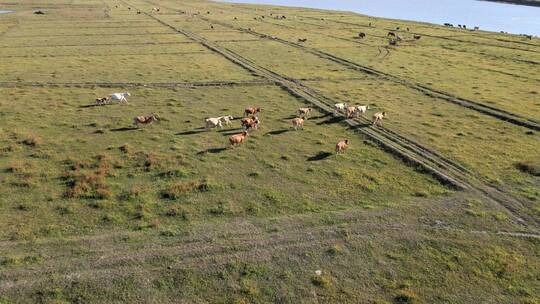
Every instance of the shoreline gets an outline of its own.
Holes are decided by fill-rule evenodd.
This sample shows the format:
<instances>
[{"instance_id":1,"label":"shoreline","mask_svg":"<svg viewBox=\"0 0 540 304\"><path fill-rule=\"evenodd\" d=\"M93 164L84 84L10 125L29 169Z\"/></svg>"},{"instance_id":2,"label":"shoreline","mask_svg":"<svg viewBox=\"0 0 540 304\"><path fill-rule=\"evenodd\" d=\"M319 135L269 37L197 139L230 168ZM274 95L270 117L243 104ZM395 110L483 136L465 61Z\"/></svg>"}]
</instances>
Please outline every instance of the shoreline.
<instances>
[{"instance_id":1,"label":"shoreline","mask_svg":"<svg viewBox=\"0 0 540 304\"><path fill-rule=\"evenodd\" d=\"M540 1L530 0L478 0L481 1L499 3L510 4L526 6L540 7Z\"/></svg>"},{"instance_id":2,"label":"shoreline","mask_svg":"<svg viewBox=\"0 0 540 304\"><path fill-rule=\"evenodd\" d=\"M482 31L497 33L503 33L513 35L521 35L526 34L538 37L540 33L537 28L532 25L531 21L526 21L524 26L517 26L513 23L508 21L498 22L492 22L481 16L477 19L466 18L464 19L457 17L460 14L455 14L446 19L436 15L432 16L418 16L416 17L408 15L392 14L385 14L372 9L362 11L353 7L330 7L322 1L321 3L311 6L302 6L302 2L282 0L210 0L216 3L223 3L243 5L250 5L299 9L309 9L351 13L374 18L380 18L390 20L419 23L436 26L442 26L446 23L457 24L466 24L472 28L479 26ZM540 1L530 0L475 0L482 5L487 5L496 4L514 6L514 10L529 11L526 7L525 3L529 3L532 11L540 9ZM535 18L528 13L525 18ZM523 16L514 12L514 16Z\"/></svg>"}]
</instances>

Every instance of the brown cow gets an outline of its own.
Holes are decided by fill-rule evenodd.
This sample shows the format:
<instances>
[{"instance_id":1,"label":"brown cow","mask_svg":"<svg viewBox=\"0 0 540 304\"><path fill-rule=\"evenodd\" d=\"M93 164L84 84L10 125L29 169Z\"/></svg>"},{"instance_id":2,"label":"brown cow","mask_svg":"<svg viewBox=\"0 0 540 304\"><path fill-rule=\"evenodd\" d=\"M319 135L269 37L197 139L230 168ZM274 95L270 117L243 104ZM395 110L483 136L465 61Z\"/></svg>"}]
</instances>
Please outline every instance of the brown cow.
<instances>
[{"instance_id":1,"label":"brown cow","mask_svg":"<svg viewBox=\"0 0 540 304\"><path fill-rule=\"evenodd\" d=\"M250 108L246 108L244 113L244 117L251 115L256 115L256 114L261 112L261 108L249 107Z\"/></svg>"},{"instance_id":2,"label":"brown cow","mask_svg":"<svg viewBox=\"0 0 540 304\"><path fill-rule=\"evenodd\" d=\"M241 120L241 124L243 129L246 130L250 130L252 129L257 130L260 122L258 118L256 117L253 117L249 118L245 118Z\"/></svg>"},{"instance_id":3,"label":"brown cow","mask_svg":"<svg viewBox=\"0 0 540 304\"><path fill-rule=\"evenodd\" d=\"M150 125L155 121L157 121L157 114L155 113L153 113L147 116L138 116L133 119L133 124L138 127L140 125Z\"/></svg>"}]
</instances>

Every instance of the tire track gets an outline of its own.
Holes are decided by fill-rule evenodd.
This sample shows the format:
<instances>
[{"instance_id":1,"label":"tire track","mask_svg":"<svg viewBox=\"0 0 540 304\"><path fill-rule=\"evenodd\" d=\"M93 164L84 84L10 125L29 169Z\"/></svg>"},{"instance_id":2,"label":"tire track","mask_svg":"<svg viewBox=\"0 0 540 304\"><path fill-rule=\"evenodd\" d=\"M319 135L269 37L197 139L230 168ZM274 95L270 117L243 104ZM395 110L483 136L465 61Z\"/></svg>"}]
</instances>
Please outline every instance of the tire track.
<instances>
[{"instance_id":1,"label":"tire track","mask_svg":"<svg viewBox=\"0 0 540 304\"><path fill-rule=\"evenodd\" d=\"M113 53L107 54L86 54L82 55L86 58L91 57L104 57L127 56L145 56L168 55L200 55L209 54L209 52L203 50L201 51L174 52L170 52L138 53L121 53L117 54ZM44 55L32 54L30 55L10 55L0 56L0 58L38 58L68 58L72 57L79 58L82 56L81 55L73 54L62 54L54 55L50 54Z\"/></svg>"},{"instance_id":2,"label":"tire track","mask_svg":"<svg viewBox=\"0 0 540 304\"><path fill-rule=\"evenodd\" d=\"M264 79L259 80L237 81L218 81L220 80L204 82L182 82L160 83L116 82L118 83L108 82L85 82L77 83L71 82L67 83L57 82L0 82L0 87L8 88L21 87L67 87L90 88L101 87L105 88L128 87L138 87L161 88L174 88L178 87L182 88L205 87L239 86L261 86L274 84L274 82Z\"/></svg>"},{"instance_id":3,"label":"tire track","mask_svg":"<svg viewBox=\"0 0 540 304\"><path fill-rule=\"evenodd\" d=\"M467 189L488 199L491 203L504 209L510 217L518 223L525 225L529 223L536 225L540 223L538 219L529 215L523 202L496 187L486 184L474 173L468 170L459 164L403 136L382 127L370 127L370 123L367 119L355 120L349 119L344 121L349 126L372 140L384 149L403 160L407 163L421 168L425 172L430 174L442 183L461 190ZM229 49L219 46L196 34L173 26L152 15L144 13L149 17L154 19L176 32L190 38L224 57L234 63L255 74L274 82L290 94L315 106L327 113L333 113L333 105L335 101L318 93L296 80L288 78L265 68ZM151 4L151 1L144 1Z\"/></svg>"},{"instance_id":4,"label":"tire track","mask_svg":"<svg viewBox=\"0 0 540 304\"><path fill-rule=\"evenodd\" d=\"M87 279L108 279L136 272L144 264L146 270L150 269L159 273L167 269L179 268L186 269L200 269L210 264L214 266L224 265L233 260L254 261L269 260L277 254L287 254L314 249L323 249L345 240L361 242L375 237L380 240L385 240L407 238L406 233L412 231L417 235L428 239L431 232L438 231L492 237L509 237L529 239L539 239L540 235L536 234L520 232L469 230L448 226L422 224L417 226L412 226L407 223L389 223L378 220L358 221L356 217L347 217L331 224L287 226L287 229L272 232L247 222L237 221L227 224L216 235L215 228L196 234L197 236L181 236L164 239L158 239L155 243L142 245L129 242L118 242L114 240L100 238L88 241L77 239L75 243L78 252L84 248L85 255L72 255L73 242L57 244L54 242L46 245L45 249L55 247L55 255L47 257L45 261L37 267L17 268L11 269L0 274L0 292L21 289L28 289L44 283L48 280L47 274L53 273L64 281ZM217 235L226 235L226 238L216 241ZM154 261L161 261L162 266L155 266Z\"/></svg>"}]
</instances>

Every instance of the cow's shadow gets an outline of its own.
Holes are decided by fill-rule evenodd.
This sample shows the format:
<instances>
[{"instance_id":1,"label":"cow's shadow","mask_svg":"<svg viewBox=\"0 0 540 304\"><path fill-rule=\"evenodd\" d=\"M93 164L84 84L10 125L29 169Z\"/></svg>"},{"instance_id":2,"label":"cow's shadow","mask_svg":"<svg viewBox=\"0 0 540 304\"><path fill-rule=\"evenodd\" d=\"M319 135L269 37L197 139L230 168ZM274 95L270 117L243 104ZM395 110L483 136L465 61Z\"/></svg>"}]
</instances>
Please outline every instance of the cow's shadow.
<instances>
[{"instance_id":1,"label":"cow's shadow","mask_svg":"<svg viewBox=\"0 0 540 304\"><path fill-rule=\"evenodd\" d=\"M139 128L135 127L123 127L119 128L112 129L109 131L115 132L119 132L132 131L139 130Z\"/></svg>"},{"instance_id":2,"label":"cow's shadow","mask_svg":"<svg viewBox=\"0 0 540 304\"><path fill-rule=\"evenodd\" d=\"M224 136L228 136L242 133L239 131L244 131L244 129L240 128L239 129L227 130L223 130L219 132Z\"/></svg>"},{"instance_id":3,"label":"cow's shadow","mask_svg":"<svg viewBox=\"0 0 540 304\"><path fill-rule=\"evenodd\" d=\"M217 131L217 132L222 133L237 132L243 131L245 129L241 128L235 128L233 129L222 129Z\"/></svg>"},{"instance_id":4,"label":"cow's shadow","mask_svg":"<svg viewBox=\"0 0 540 304\"><path fill-rule=\"evenodd\" d=\"M227 150L226 146L221 148L211 148L197 152L196 155L203 155L208 153L213 154L221 153L222 152Z\"/></svg>"},{"instance_id":5,"label":"cow's shadow","mask_svg":"<svg viewBox=\"0 0 540 304\"><path fill-rule=\"evenodd\" d=\"M200 128L195 128L197 129L181 132L175 134L180 136L185 135L191 135L198 134L204 132L206 132L206 129L203 127L198 127Z\"/></svg>"},{"instance_id":6,"label":"cow's shadow","mask_svg":"<svg viewBox=\"0 0 540 304\"><path fill-rule=\"evenodd\" d=\"M86 108L99 107L106 106L104 105L97 104L93 103L95 104L91 104L83 105L79 106L79 108Z\"/></svg>"},{"instance_id":7,"label":"cow's shadow","mask_svg":"<svg viewBox=\"0 0 540 304\"><path fill-rule=\"evenodd\" d=\"M290 129L280 129L282 130L278 130L270 131L264 134L267 135L278 135L286 133L292 130Z\"/></svg>"},{"instance_id":8,"label":"cow's shadow","mask_svg":"<svg viewBox=\"0 0 540 304\"><path fill-rule=\"evenodd\" d=\"M322 125L333 124L342 122L347 119L346 118L342 116L336 116L332 117L323 121L317 123L317 125Z\"/></svg>"},{"instance_id":9,"label":"cow's shadow","mask_svg":"<svg viewBox=\"0 0 540 304\"><path fill-rule=\"evenodd\" d=\"M307 161L320 161L325 159L331 156L332 154L332 153L321 151L319 153L315 155L308 158Z\"/></svg>"},{"instance_id":10,"label":"cow's shadow","mask_svg":"<svg viewBox=\"0 0 540 304\"><path fill-rule=\"evenodd\" d=\"M310 116L309 115L308 120L313 120L325 118L334 114L329 113L325 113L327 114L323 114L318 116Z\"/></svg>"}]
</instances>

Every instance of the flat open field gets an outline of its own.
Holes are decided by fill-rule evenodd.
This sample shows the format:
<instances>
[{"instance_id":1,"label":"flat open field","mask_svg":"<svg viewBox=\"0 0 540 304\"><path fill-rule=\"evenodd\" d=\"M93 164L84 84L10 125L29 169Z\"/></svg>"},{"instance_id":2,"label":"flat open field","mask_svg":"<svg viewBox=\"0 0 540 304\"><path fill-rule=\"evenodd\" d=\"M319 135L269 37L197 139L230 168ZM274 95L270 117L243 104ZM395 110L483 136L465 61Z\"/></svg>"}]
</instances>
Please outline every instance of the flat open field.
<instances>
[{"instance_id":1,"label":"flat open field","mask_svg":"<svg viewBox=\"0 0 540 304\"><path fill-rule=\"evenodd\" d=\"M0 254L0 303L540 303L540 40L513 35L446 28L442 26L376 18L343 12L197 1L12 1L3 2L0 7L16 12L0 16ZM240 120L246 107L261 107L260 126L239 147L229 148L229 136L242 132ZM350 119L331 113L334 102L369 105L368 114ZM130 92L128 104L95 105L95 99L116 92ZM235 119L221 130L204 130L204 118L232 115ZM290 125L300 107L314 108L303 129L296 131ZM157 112L158 121L147 127L133 127L133 117ZM381 126L372 126L369 119L377 110L389 113ZM335 156L335 144L342 139L351 140L346 154ZM402 38L395 47L388 44L389 30ZM45 15L32 14L40 8Z\"/></svg>"}]
</instances>

